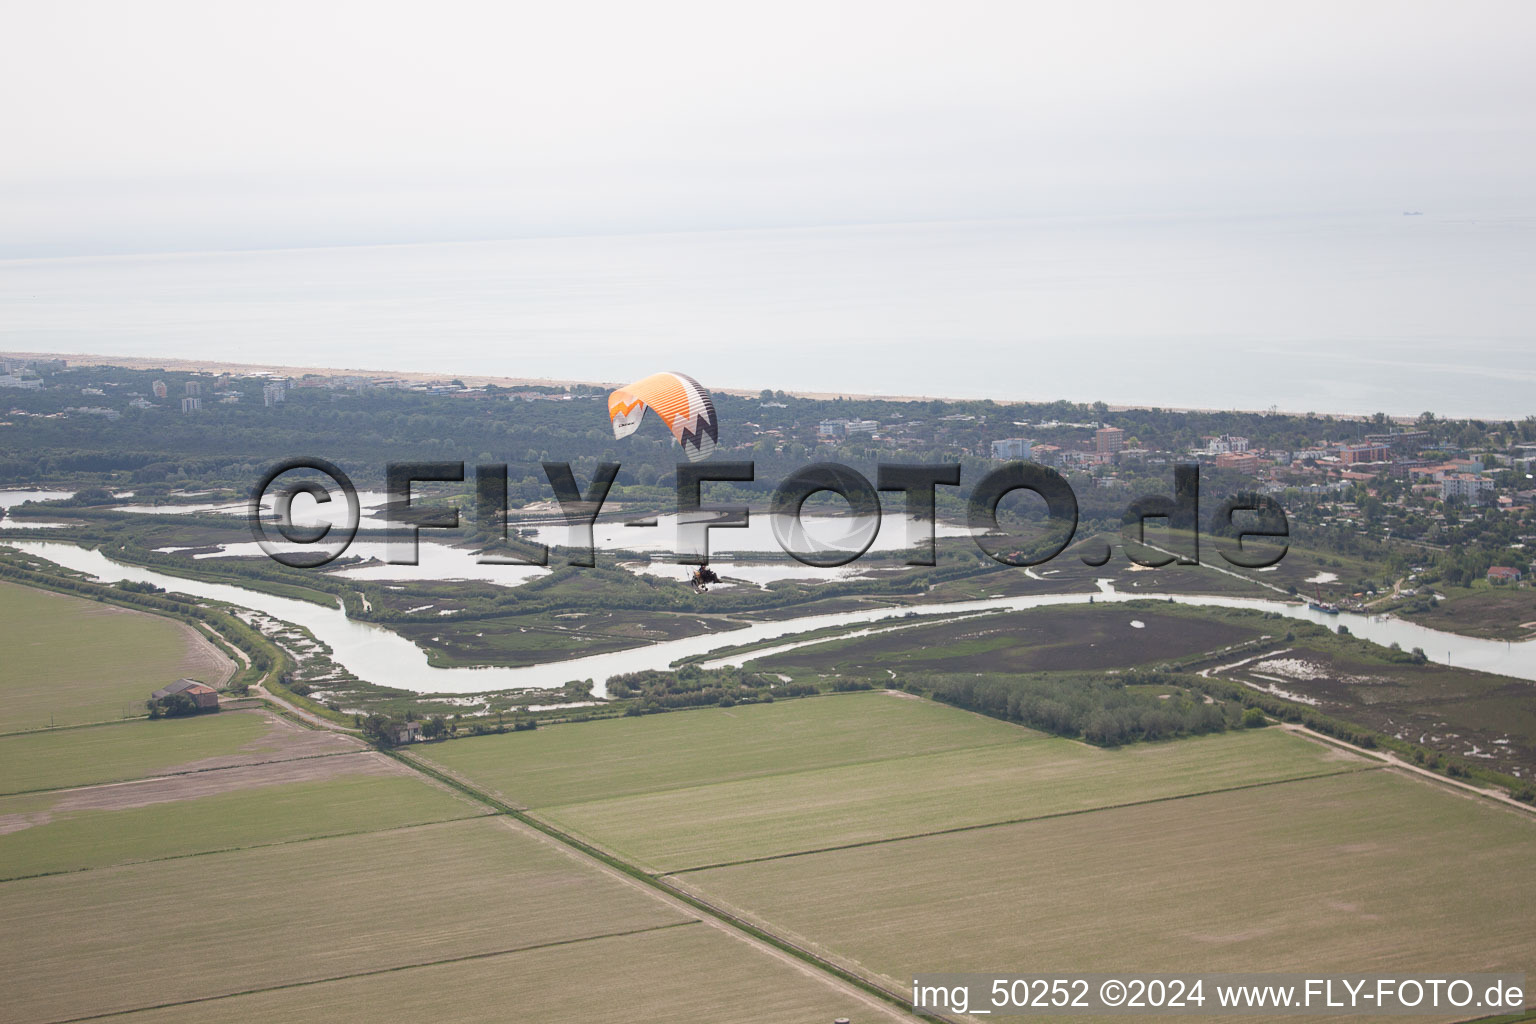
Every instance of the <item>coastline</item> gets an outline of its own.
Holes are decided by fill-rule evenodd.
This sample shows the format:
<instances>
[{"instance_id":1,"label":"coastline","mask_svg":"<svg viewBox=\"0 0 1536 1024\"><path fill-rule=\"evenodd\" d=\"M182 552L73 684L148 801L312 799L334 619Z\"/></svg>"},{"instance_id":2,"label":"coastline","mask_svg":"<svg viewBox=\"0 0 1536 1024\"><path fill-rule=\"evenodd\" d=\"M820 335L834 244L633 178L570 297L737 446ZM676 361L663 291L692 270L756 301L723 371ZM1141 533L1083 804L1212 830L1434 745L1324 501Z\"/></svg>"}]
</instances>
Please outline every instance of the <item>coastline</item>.
<instances>
[{"instance_id":1,"label":"coastline","mask_svg":"<svg viewBox=\"0 0 1536 1024\"><path fill-rule=\"evenodd\" d=\"M292 377L355 378L410 381L416 383L444 382L457 379L469 386L495 385L502 387L581 385L609 389L622 386L625 382L559 378L521 377L445 372L434 373L375 369L229 362L225 360L103 355L84 353L10 351L0 353L0 359L63 359L73 366L110 366L139 371L156 370L184 373L220 373ZM1316 415L1342 421L1369 421L1374 413L1174 406L1149 404L1108 404L1111 413L1157 409L1164 412L1207 414L1230 412L1262 415L1271 413L1289 416ZM898 402L959 402L981 400L939 395L917 395L822 391L785 390L786 394L810 400L868 400ZM712 392L747 398L757 397L759 390L710 386ZM1055 401L1051 399L990 400L1003 406ZM1393 424L1412 424L1416 419L1411 416L1388 416Z\"/></svg>"}]
</instances>

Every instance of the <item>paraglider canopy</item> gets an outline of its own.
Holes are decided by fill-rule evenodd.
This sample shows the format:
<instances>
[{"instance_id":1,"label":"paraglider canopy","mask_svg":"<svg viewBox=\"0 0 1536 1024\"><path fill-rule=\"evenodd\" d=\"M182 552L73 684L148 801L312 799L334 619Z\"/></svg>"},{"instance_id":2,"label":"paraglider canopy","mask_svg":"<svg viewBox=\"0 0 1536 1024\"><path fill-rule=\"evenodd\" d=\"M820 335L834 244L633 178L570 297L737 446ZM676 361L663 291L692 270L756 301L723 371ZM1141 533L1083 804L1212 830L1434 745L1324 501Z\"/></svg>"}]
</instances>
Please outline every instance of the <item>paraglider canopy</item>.
<instances>
[{"instance_id":1,"label":"paraglider canopy","mask_svg":"<svg viewBox=\"0 0 1536 1024\"><path fill-rule=\"evenodd\" d=\"M654 410L671 431L691 462L708 458L718 441L718 418L710 395L692 377L672 372L663 372L652 375L613 391L608 398L609 412L615 438L624 438L638 429L647 408Z\"/></svg>"}]
</instances>

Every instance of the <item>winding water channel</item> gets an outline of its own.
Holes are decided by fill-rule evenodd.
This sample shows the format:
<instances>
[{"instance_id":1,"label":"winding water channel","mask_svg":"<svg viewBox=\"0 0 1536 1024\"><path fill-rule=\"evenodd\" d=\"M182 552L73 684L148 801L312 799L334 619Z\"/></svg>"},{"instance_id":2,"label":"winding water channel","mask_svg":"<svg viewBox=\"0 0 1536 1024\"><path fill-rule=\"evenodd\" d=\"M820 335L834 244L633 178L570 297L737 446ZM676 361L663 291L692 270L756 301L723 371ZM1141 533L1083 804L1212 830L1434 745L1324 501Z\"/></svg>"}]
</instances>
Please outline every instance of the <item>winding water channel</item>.
<instances>
[{"instance_id":1,"label":"winding water channel","mask_svg":"<svg viewBox=\"0 0 1536 1024\"><path fill-rule=\"evenodd\" d=\"M757 623L735 630L678 639L625 650L524 667L436 668L429 665L423 649L382 626L350 620L341 609L275 596L233 585L197 581L115 562L100 552L64 542L7 540L7 545L106 582L134 581L255 610L303 627L332 649L335 661L368 682L425 693L471 693L514 688L554 688L574 679L594 679L599 694L608 676L647 669L664 669L679 658L704 655L726 647L762 642L826 627L870 623L916 614L924 616L1145 599L1142 595L1117 592L1105 581L1100 593L1045 594L903 607L855 610ZM1302 605L1266 599L1210 595L1162 595L1184 605L1255 609L1330 626L1345 624L1353 634L1386 646L1396 641L1405 651L1420 646L1431 660L1536 681L1536 640L1517 643L1470 638L1435 630L1401 619L1344 612L1334 617L1315 612ZM716 658L711 664L736 664L764 652Z\"/></svg>"}]
</instances>

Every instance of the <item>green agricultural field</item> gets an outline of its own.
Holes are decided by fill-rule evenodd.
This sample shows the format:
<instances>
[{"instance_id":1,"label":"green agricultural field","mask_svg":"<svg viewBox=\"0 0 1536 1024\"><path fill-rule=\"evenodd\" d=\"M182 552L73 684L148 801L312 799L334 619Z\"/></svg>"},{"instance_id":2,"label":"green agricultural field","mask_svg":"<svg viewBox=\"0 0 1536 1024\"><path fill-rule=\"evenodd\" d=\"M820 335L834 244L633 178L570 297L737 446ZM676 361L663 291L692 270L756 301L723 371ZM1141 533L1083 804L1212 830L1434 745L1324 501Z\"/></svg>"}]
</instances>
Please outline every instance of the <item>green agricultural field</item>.
<instances>
[{"instance_id":1,"label":"green agricultural field","mask_svg":"<svg viewBox=\"0 0 1536 1024\"><path fill-rule=\"evenodd\" d=\"M540 816L654 870L669 871L982 825L1079 812L1086 809L1265 784L1279 780L1357 770L1379 764L1278 730L1226 734L1109 750L1016 728L1017 742L804 771L548 808ZM941 716L949 709L923 704Z\"/></svg>"},{"instance_id":2,"label":"green agricultural field","mask_svg":"<svg viewBox=\"0 0 1536 1024\"><path fill-rule=\"evenodd\" d=\"M962 711L880 692L862 692L725 708L713 708L555 726L526 732L459 740L429 748L429 758L509 801L531 807L555 805L914 755L1019 741L1030 734L1014 726Z\"/></svg>"},{"instance_id":3,"label":"green agricultural field","mask_svg":"<svg viewBox=\"0 0 1536 1024\"><path fill-rule=\"evenodd\" d=\"M788 1022L829 1022L842 1016L858 1022L913 1020L909 1016L843 992L793 964L740 942L700 921L657 930L286 989L123 1016L124 1024L245 1024L250 1021L324 1020L330 1024L375 1024L380 1018L429 1021L433 1024L483 1024L488 1021L527 1021L542 1024L674 1024L693 1021L714 1024L784 1024Z\"/></svg>"},{"instance_id":4,"label":"green agricultural field","mask_svg":"<svg viewBox=\"0 0 1536 1024\"><path fill-rule=\"evenodd\" d=\"M845 963L899 985L921 970L985 971L1006 963L1020 970L1380 972L1405 971L1525 971L1536 958L1532 894L1536 889L1536 819L1415 777L1375 770L689 873L685 885Z\"/></svg>"},{"instance_id":5,"label":"green agricultural field","mask_svg":"<svg viewBox=\"0 0 1536 1024\"><path fill-rule=\"evenodd\" d=\"M0 736L0 786L6 794L134 779L194 767L217 757L221 764L253 763L315 753L358 749L358 742L334 735L301 731L258 712L241 711L174 719L144 720L94 727Z\"/></svg>"},{"instance_id":6,"label":"green agricultural field","mask_svg":"<svg viewBox=\"0 0 1536 1024\"><path fill-rule=\"evenodd\" d=\"M4 1020L55 1021L620 934L691 920L647 891L587 863L502 816L0 883L0 975L6 978ZM557 990L565 995L579 988L583 971L575 971ZM502 978L510 997L518 983L515 970Z\"/></svg>"},{"instance_id":7,"label":"green agricultural field","mask_svg":"<svg viewBox=\"0 0 1536 1024\"><path fill-rule=\"evenodd\" d=\"M5 653L0 666L0 733L112 720L143 714L146 698L154 690L187 675L220 686L233 670L231 664L192 628L176 620L14 584L0 583L0 647Z\"/></svg>"},{"instance_id":8,"label":"green agricultural field","mask_svg":"<svg viewBox=\"0 0 1536 1024\"><path fill-rule=\"evenodd\" d=\"M832 640L756 660L750 666L765 671L879 675L888 669L899 673L1024 672L1113 669L1168 661L1254 639L1266 632L1263 618L1120 604L1098 604L1044 608L938 623L850 639Z\"/></svg>"},{"instance_id":9,"label":"green agricultural field","mask_svg":"<svg viewBox=\"0 0 1536 1024\"><path fill-rule=\"evenodd\" d=\"M434 822L488 813L488 809L439 787L375 754L363 753L247 769L228 769L181 777L169 783L157 782L0 798L0 880L279 843Z\"/></svg>"}]
</instances>

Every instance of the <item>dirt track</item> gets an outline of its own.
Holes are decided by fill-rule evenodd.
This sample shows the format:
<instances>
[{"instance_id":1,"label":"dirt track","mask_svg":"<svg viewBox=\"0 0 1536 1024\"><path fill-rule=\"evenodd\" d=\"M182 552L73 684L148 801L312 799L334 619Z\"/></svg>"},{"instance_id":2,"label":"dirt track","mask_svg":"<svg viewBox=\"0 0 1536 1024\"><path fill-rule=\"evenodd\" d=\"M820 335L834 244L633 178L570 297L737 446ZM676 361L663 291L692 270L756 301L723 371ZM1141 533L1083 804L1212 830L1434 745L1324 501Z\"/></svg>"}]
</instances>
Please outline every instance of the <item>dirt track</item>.
<instances>
[{"instance_id":1,"label":"dirt track","mask_svg":"<svg viewBox=\"0 0 1536 1024\"><path fill-rule=\"evenodd\" d=\"M172 775L311 757L319 755L360 751L367 749L361 740L339 732L311 729L260 710L237 710L220 714L257 714L269 722L268 732L231 753L184 763L164 770L159 775Z\"/></svg>"},{"instance_id":2,"label":"dirt track","mask_svg":"<svg viewBox=\"0 0 1536 1024\"><path fill-rule=\"evenodd\" d=\"M251 693L281 708L291 714L320 729L341 734L355 735L356 731L306 711L292 703L275 695L259 684L251 686Z\"/></svg>"},{"instance_id":3,"label":"dirt track","mask_svg":"<svg viewBox=\"0 0 1536 1024\"><path fill-rule=\"evenodd\" d=\"M212 644L203 632L186 623L178 623L187 640L187 656L192 678L197 678L218 690L235 674L237 664Z\"/></svg>"}]
</instances>

